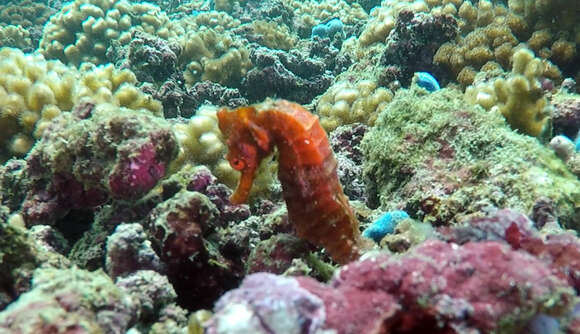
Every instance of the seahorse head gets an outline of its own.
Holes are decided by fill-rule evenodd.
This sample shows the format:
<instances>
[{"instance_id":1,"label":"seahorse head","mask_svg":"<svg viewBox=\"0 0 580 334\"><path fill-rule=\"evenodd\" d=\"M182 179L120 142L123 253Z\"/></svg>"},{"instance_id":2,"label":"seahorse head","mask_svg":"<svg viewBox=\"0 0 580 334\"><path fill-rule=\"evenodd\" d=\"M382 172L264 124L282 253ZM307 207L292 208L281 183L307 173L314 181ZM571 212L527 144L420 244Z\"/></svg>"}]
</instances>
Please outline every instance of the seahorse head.
<instances>
[{"instance_id":1,"label":"seahorse head","mask_svg":"<svg viewBox=\"0 0 580 334\"><path fill-rule=\"evenodd\" d=\"M255 107L242 107L231 111L225 108L217 112L219 128L226 139L228 150L227 158L232 168L241 172L240 182L230 200L234 204L240 204L246 202L248 198L256 171L262 159L268 155L272 150L271 140L268 132L259 123L259 119L258 112Z\"/></svg>"}]
</instances>

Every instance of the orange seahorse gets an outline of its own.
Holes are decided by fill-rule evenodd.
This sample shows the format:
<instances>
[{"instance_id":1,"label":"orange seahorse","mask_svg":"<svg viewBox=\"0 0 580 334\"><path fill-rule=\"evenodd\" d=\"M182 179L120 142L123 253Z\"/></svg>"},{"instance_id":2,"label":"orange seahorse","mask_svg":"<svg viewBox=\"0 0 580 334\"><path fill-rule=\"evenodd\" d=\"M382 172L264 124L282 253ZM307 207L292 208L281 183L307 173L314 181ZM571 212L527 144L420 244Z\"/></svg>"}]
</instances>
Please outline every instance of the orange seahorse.
<instances>
[{"instance_id":1,"label":"orange seahorse","mask_svg":"<svg viewBox=\"0 0 580 334\"><path fill-rule=\"evenodd\" d=\"M279 167L278 176L281 183L290 221L295 225L298 236L325 248L329 254L336 262L343 264L359 258L360 253L361 239L357 221L339 182L336 170L337 165L325 131L319 124L318 118L297 104L282 100L278 100L232 110L224 109L217 112L220 129L225 136L228 148L227 159L232 167L241 172L240 182L231 198L232 203L240 204L247 201L252 185L256 170L262 159L271 154L276 145L279 152Z\"/></svg>"}]
</instances>

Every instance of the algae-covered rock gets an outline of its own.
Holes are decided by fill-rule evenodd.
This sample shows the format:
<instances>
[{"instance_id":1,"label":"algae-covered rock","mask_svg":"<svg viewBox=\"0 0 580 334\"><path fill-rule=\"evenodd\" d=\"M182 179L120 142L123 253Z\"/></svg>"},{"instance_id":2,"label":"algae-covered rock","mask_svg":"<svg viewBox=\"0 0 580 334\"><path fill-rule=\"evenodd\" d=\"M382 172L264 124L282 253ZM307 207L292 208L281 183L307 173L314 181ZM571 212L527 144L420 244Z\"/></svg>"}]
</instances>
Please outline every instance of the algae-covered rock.
<instances>
[{"instance_id":1,"label":"algae-covered rock","mask_svg":"<svg viewBox=\"0 0 580 334\"><path fill-rule=\"evenodd\" d=\"M375 126L366 135L361 146L366 158L364 172L372 198L386 210L403 208L413 217L437 224L450 223L460 220L464 216L490 206L514 208L524 212L531 212L534 202L541 197L547 197L555 203L557 217L565 227L580 228L580 182L555 155L551 150L543 146L536 139L516 133L510 129L501 115L484 111L466 104L458 91L444 90L427 95L417 91L400 91L392 102L380 115Z\"/></svg>"},{"instance_id":2,"label":"algae-covered rock","mask_svg":"<svg viewBox=\"0 0 580 334\"><path fill-rule=\"evenodd\" d=\"M22 292L29 288L29 280L32 272L38 264L38 260L36 256L36 252L34 248L27 237L26 230L22 227L11 223L3 216L0 220L0 309L2 309Z\"/></svg>"},{"instance_id":3,"label":"algae-covered rock","mask_svg":"<svg viewBox=\"0 0 580 334\"><path fill-rule=\"evenodd\" d=\"M74 268L71 269L40 269L35 272L32 282L32 290L24 294L0 314L0 332L21 333L118 333L125 332L136 319L136 308L131 298L120 289L113 284L112 280L101 271L90 272Z\"/></svg>"}]
</instances>

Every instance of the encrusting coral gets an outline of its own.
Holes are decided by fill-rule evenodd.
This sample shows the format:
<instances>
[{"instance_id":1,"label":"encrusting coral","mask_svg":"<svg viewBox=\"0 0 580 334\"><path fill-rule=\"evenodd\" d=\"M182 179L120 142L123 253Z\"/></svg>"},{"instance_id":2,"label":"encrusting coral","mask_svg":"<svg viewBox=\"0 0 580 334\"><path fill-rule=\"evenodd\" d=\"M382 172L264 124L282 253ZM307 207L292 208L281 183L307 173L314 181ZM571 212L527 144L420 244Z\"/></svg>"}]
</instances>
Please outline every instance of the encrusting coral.
<instances>
[{"instance_id":1,"label":"encrusting coral","mask_svg":"<svg viewBox=\"0 0 580 334\"><path fill-rule=\"evenodd\" d=\"M51 224L75 208L93 208L104 203L109 199L137 200L148 193L166 173L169 163L177 156L178 143L168 123L164 120L143 111L135 111L108 104L81 103L71 113L63 113L52 122L49 129L27 157L27 178L35 185L30 188L22 205L22 214L28 225Z\"/></svg>"},{"instance_id":2,"label":"encrusting coral","mask_svg":"<svg viewBox=\"0 0 580 334\"><path fill-rule=\"evenodd\" d=\"M532 136L540 136L544 130L550 115L550 109L540 80L544 71L544 65L542 60L534 57L533 53L526 49L522 48L513 55L513 67L511 73L505 78L496 78L492 82L476 84L467 88L465 95L467 101L481 106L488 110L496 111L503 115L510 126L514 129Z\"/></svg>"}]
</instances>

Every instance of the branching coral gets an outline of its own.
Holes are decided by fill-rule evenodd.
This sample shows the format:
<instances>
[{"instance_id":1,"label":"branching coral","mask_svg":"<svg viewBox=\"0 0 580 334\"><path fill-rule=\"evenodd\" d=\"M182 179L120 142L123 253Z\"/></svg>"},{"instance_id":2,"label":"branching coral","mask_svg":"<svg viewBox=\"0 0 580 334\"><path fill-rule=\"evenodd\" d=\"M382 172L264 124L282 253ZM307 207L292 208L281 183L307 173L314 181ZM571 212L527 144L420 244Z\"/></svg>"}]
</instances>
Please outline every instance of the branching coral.
<instances>
[{"instance_id":1,"label":"branching coral","mask_svg":"<svg viewBox=\"0 0 580 334\"><path fill-rule=\"evenodd\" d=\"M543 89L539 80L544 72L544 65L541 59L535 58L531 50L521 49L514 54L512 71L507 79L499 78L490 83L484 83L469 87L466 91L466 99L472 103L478 104L487 109L496 109L502 114L513 129L532 136L540 136L548 120L549 114L548 102L543 93Z\"/></svg>"}]
</instances>

